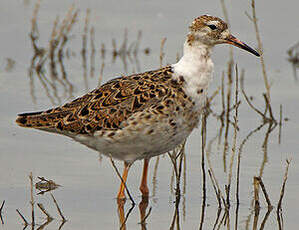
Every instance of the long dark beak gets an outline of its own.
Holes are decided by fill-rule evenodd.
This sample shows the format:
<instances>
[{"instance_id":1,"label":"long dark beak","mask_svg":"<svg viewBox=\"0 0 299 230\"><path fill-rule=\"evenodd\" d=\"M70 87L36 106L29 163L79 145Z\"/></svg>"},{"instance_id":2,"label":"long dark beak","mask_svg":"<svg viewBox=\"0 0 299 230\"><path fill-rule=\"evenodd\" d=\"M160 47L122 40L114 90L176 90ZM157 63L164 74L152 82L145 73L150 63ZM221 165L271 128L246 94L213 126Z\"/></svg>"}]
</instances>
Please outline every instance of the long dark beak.
<instances>
[{"instance_id":1,"label":"long dark beak","mask_svg":"<svg viewBox=\"0 0 299 230\"><path fill-rule=\"evenodd\" d=\"M231 44L247 51L259 57L260 55L259 53L247 45L243 42L242 42L232 35L230 35L225 39L226 41L226 43Z\"/></svg>"}]
</instances>

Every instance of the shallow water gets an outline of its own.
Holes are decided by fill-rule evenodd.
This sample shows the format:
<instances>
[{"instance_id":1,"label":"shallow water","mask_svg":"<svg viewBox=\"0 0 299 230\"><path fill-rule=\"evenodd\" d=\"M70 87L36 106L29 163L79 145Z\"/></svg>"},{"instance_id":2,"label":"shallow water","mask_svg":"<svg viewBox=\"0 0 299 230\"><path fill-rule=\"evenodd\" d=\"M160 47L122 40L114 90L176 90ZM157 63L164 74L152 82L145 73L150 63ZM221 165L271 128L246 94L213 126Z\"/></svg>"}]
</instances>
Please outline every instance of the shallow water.
<instances>
[{"instance_id":1,"label":"shallow water","mask_svg":"<svg viewBox=\"0 0 299 230\"><path fill-rule=\"evenodd\" d=\"M49 95L35 73L33 75L34 88L30 85L29 70L34 52L30 40L31 22L35 1L16 1L2 0L0 4L1 51L0 92L0 151L0 203L5 199L5 204L2 212L3 222L1 229L23 229L23 223L15 210L19 209L29 221L31 213L29 172L33 173L35 183L37 176L43 176L63 186L52 192L60 206L67 221L60 229L120 229L118 206L115 197L119 184L119 180L108 159L66 137L18 127L14 121L17 113L28 111L43 110L66 101L71 96L76 97L97 86L103 61L104 61L103 82L121 74L159 68L160 43L166 36L164 64L175 62L177 54L181 55L187 27L194 17L206 13L223 16L220 2L206 1L189 1L188 3L168 1L132 1L128 3L117 1L42 1L38 15L39 46L47 48L54 21L57 15L62 19L73 2L76 9L80 9L77 21L72 30L73 35L65 47L71 55L63 60L68 79L73 85L73 92L65 91L63 86L56 80L57 91L48 83ZM298 161L298 139L299 121L298 92L299 84L294 80L292 66L288 63L286 50L298 41L298 3L292 0L286 4L281 1L271 5L267 2L258 2L256 6L265 57L267 71L271 85L271 102L274 115L278 120L280 103L283 109L283 123L281 133L281 144L278 143L279 126L267 135L268 123L251 135L242 148L240 176L240 206L236 213L236 155L234 160L231 193L231 208L227 219L221 222L225 211L222 209L217 222L218 205L210 179L206 171L207 193L205 210L203 208L201 158L201 134L200 129L195 130L187 141L186 148L186 175L182 177L180 201L176 200L172 183L172 163L167 155L160 156L156 172L155 170L157 158L151 159L149 175L150 196L146 214L151 210L145 224L141 224L139 207L135 206L129 214L126 223L127 229L166 229L172 227L173 217L177 207L179 215L176 219L181 229L197 229L203 220L202 229L213 229L214 224L221 229L235 228L235 222L237 218L237 228L242 229L260 229L268 211L262 194L260 192L260 201L262 208L259 214L257 228L254 223L254 210L252 206L253 192L253 177L261 175L274 208L265 222L264 229L279 229L276 210L286 166L285 159L292 159L282 205L283 229L296 229L297 225L299 185L296 176L299 172ZM225 162L223 158L225 129L219 138L220 121L214 116L210 114L207 125L207 144L210 143L210 158L214 172L223 193L228 180L229 165L233 142L233 126L230 125L228 136L228 149ZM245 68L245 88L248 95L253 97L252 102L263 110L264 102L262 95L265 91L259 59L234 47L234 57L240 71ZM233 34L253 47L257 44L253 25L243 12L251 13L250 2L228 1L227 7ZM237 155L242 141L254 130L262 124L262 120L248 105L240 92L240 101L237 139ZM84 79L84 66L81 53L84 22L87 8L91 8L89 28L94 25L95 35L95 68L94 77L90 77L91 53L90 35L88 33L86 79ZM142 36L137 59L126 57L126 66L121 58L113 59L112 38L116 40L117 47L121 47L126 27L128 32L128 47L137 37L138 31L142 29ZM223 46L214 48L213 58L215 65L214 81L209 91L211 95L217 87L221 85L221 73L227 70L229 49ZM34 196L36 203L42 203L50 214L56 218L43 229L58 229L61 223L59 215L49 193ZM137 205L142 201L138 190L142 167L141 162L137 162L131 167L128 184L131 193ZM211 107L215 113L221 114L221 98L219 94L214 100ZM46 218L36 206L35 215L38 226L46 222ZM45 65L45 78L50 79L49 61ZM131 205L129 200L124 206L125 215L130 211ZM105 58L101 57L101 44L105 45ZM57 64L58 76L62 76L59 64ZM144 53L145 48L150 48L150 55ZM229 118L233 121L234 110ZM205 165L207 171L208 165L206 160Z\"/></svg>"}]
</instances>

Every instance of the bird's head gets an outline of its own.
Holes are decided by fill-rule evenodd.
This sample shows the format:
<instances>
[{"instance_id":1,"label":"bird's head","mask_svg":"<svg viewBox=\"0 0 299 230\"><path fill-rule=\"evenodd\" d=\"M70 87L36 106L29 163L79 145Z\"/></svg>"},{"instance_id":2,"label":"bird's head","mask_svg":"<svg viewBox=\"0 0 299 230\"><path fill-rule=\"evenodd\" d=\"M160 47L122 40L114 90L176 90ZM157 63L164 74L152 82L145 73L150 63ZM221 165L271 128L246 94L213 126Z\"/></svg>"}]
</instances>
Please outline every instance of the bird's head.
<instances>
[{"instance_id":1,"label":"bird's head","mask_svg":"<svg viewBox=\"0 0 299 230\"><path fill-rule=\"evenodd\" d=\"M190 30L187 41L189 45L195 46L201 44L211 47L217 44L223 44L225 43L233 45L243 49L257 56L260 56L260 54L250 47L243 42L242 42L235 37L229 32L227 24L219 18L208 15L202 15L194 20L189 28Z\"/></svg>"}]
</instances>

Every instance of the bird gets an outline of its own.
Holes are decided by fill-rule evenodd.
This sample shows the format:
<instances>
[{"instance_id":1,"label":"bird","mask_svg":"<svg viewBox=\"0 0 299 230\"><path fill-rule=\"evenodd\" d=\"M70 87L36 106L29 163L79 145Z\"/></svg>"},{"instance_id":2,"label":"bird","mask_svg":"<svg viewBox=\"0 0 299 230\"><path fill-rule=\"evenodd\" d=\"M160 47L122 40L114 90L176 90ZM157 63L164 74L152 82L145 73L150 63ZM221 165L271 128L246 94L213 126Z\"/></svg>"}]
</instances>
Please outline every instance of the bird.
<instances>
[{"instance_id":1,"label":"bird","mask_svg":"<svg viewBox=\"0 0 299 230\"><path fill-rule=\"evenodd\" d=\"M121 200L126 199L125 192L125 185L131 165L137 160L144 160L140 188L143 197L149 197L149 190L147 184L148 167L150 158L170 151L184 142L194 128L198 126L201 114L204 107L209 85L212 79L214 65L211 59L211 53L214 46L220 44L228 44L238 47L260 57L258 52L231 34L226 23L220 18L209 15L203 15L194 19L190 26L183 48L183 55L177 63L146 72L118 77L107 82L88 93L76 99L61 106L38 112L18 114L16 122L19 126L65 135L105 155L124 162L124 166L121 183L118 192L117 199Z\"/></svg>"}]
</instances>

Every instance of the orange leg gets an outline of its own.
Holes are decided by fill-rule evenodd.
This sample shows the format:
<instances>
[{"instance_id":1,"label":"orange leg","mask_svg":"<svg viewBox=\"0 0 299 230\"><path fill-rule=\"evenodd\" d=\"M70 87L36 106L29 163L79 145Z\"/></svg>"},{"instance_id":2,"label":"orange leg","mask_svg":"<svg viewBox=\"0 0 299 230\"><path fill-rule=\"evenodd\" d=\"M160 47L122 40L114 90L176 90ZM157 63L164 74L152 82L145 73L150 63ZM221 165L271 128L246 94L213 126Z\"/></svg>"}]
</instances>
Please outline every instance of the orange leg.
<instances>
[{"instance_id":1,"label":"orange leg","mask_svg":"<svg viewBox=\"0 0 299 230\"><path fill-rule=\"evenodd\" d=\"M142 194L142 197L148 197L149 193L149 190L147 184L147 179L149 159L145 159L144 162L143 171L142 178L140 186L140 188L139 188Z\"/></svg>"},{"instance_id":2,"label":"orange leg","mask_svg":"<svg viewBox=\"0 0 299 230\"><path fill-rule=\"evenodd\" d=\"M131 165L125 162L124 164L124 168L123 172L122 179L118 194L117 199L124 199L126 198L125 193L125 184L123 183L126 183L128 173L130 166Z\"/></svg>"}]
</instances>

